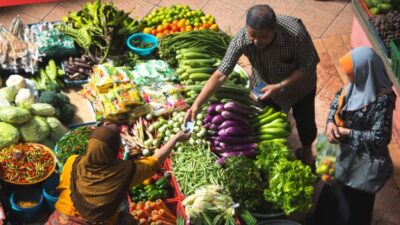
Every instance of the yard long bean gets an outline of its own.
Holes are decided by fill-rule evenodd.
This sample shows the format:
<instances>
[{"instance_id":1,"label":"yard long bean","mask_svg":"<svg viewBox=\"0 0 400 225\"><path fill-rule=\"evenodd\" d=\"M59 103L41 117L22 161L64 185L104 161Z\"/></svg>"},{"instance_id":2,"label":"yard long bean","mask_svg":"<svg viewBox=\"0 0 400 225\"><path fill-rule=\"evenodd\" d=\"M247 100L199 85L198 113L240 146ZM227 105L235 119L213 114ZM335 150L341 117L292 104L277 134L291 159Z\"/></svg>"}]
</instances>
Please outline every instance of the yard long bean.
<instances>
[{"instance_id":1,"label":"yard long bean","mask_svg":"<svg viewBox=\"0 0 400 225\"><path fill-rule=\"evenodd\" d=\"M173 163L173 171L178 183L180 187L181 192L185 195L189 195L194 193L196 189L204 185L214 184L218 185L223 186L225 178L225 175L223 170L219 164L215 163L217 156L210 151L210 145L198 145L194 146L187 143L182 146L184 150L178 152L174 155L172 159Z\"/></svg>"}]
</instances>

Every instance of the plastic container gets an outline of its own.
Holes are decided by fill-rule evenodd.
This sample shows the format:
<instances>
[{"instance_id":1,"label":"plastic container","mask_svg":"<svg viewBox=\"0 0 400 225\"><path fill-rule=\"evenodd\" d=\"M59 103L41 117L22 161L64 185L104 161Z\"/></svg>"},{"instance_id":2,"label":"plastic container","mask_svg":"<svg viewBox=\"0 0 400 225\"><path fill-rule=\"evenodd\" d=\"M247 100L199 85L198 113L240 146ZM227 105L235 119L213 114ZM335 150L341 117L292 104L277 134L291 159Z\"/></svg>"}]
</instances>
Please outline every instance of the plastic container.
<instances>
[{"instance_id":1,"label":"plastic container","mask_svg":"<svg viewBox=\"0 0 400 225\"><path fill-rule=\"evenodd\" d=\"M400 43L400 38L396 39L392 39L390 42L391 54L391 66L395 74L398 81L400 82L400 49L399 51Z\"/></svg>"},{"instance_id":2,"label":"plastic container","mask_svg":"<svg viewBox=\"0 0 400 225\"><path fill-rule=\"evenodd\" d=\"M153 52L158 46L158 40L154 35L142 33L136 33L138 34L133 34L130 36L128 38L126 42L127 45L130 50L142 57L148 56L153 53ZM134 40L139 40L143 42L148 42L153 44L153 46L149 48L140 48L134 47L130 42Z\"/></svg>"},{"instance_id":3,"label":"plastic container","mask_svg":"<svg viewBox=\"0 0 400 225\"><path fill-rule=\"evenodd\" d=\"M18 219L19 217L23 222L30 223L35 222L35 221L38 217L39 216L41 207L43 203L43 197L41 189L36 187L28 187L30 188L18 189L14 191L13 191L10 197L10 201L12 212L16 214ZM16 204L21 201L24 201L36 202L38 203L34 206L29 208L22 208Z\"/></svg>"},{"instance_id":4,"label":"plastic container","mask_svg":"<svg viewBox=\"0 0 400 225\"><path fill-rule=\"evenodd\" d=\"M54 173L47 179L46 179L43 185L42 192L44 197L45 203L45 205L48 211L52 212L55 210L54 206L58 199L58 195L59 195L58 191L56 189L59 183L59 173Z\"/></svg>"},{"instance_id":5,"label":"plastic container","mask_svg":"<svg viewBox=\"0 0 400 225\"><path fill-rule=\"evenodd\" d=\"M288 220L280 219L276 219L278 220L273 220L261 221L256 224L258 225L301 225L301 224Z\"/></svg>"}]
</instances>

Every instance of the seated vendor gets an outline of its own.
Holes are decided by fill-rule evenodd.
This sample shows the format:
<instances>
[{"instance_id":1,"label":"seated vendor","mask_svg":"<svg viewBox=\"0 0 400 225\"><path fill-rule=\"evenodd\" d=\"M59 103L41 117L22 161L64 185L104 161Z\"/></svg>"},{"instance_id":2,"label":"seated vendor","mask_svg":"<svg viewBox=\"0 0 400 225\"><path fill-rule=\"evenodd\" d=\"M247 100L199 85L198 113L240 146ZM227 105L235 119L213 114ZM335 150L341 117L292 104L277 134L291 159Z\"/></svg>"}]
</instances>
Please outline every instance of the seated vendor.
<instances>
[{"instance_id":1,"label":"seated vendor","mask_svg":"<svg viewBox=\"0 0 400 225\"><path fill-rule=\"evenodd\" d=\"M154 174L169 155L177 142L186 141L190 135L188 132L181 131L172 138L152 156L144 159L135 161L121 160L116 157L121 143L121 138L116 125L100 126L93 132L88 142L87 153L83 156L73 155L68 158L64 166L60 179L60 183L57 188L60 192L59 198L55 205L56 210L50 217L46 224L51 225L66 224L64 225L83 224L114 224L135 224L133 217L127 213L123 213L118 211L120 204L126 198L128 190Z\"/></svg>"}]
</instances>

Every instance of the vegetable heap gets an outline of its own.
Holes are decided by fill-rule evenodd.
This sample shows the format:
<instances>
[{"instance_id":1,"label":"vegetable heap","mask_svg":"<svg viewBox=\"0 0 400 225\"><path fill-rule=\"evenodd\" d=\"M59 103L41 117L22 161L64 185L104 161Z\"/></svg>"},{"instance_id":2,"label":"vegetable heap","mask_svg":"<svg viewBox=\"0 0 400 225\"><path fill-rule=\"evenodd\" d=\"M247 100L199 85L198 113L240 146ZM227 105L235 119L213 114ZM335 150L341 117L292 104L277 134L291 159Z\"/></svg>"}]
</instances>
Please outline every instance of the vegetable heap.
<instances>
[{"instance_id":1,"label":"vegetable heap","mask_svg":"<svg viewBox=\"0 0 400 225\"><path fill-rule=\"evenodd\" d=\"M139 40L131 40L131 44L133 47L140 48L150 48L154 46L154 43L151 42L147 42Z\"/></svg>"},{"instance_id":2,"label":"vegetable heap","mask_svg":"<svg viewBox=\"0 0 400 225\"><path fill-rule=\"evenodd\" d=\"M56 28L62 32L72 37L78 45L84 49L86 53L90 53L96 56L101 57L102 61L111 53L120 53L120 50L125 47L124 42L127 36L141 30L142 28L137 20L130 18L127 12L117 10L112 3L105 3L98 0L94 2L85 4L81 11L70 13L68 17L64 17L63 20L66 24L62 24Z\"/></svg>"},{"instance_id":3,"label":"vegetable heap","mask_svg":"<svg viewBox=\"0 0 400 225\"><path fill-rule=\"evenodd\" d=\"M80 127L76 129L71 131L64 136L57 144L57 148L56 155L60 165L63 165L66 161L69 156L76 154L85 154L89 138L93 130L92 128L88 127Z\"/></svg>"},{"instance_id":4,"label":"vegetable heap","mask_svg":"<svg viewBox=\"0 0 400 225\"><path fill-rule=\"evenodd\" d=\"M269 177L269 187L264 190L264 198L275 206L281 208L287 216L288 215L297 211L301 211L305 212L311 208L312 204L313 184L316 178L309 166L303 164L300 160L290 161L282 159L273 167Z\"/></svg>"},{"instance_id":5,"label":"vegetable heap","mask_svg":"<svg viewBox=\"0 0 400 225\"><path fill-rule=\"evenodd\" d=\"M169 225L176 224L176 217L170 210L167 206L160 198L155 201L150 201L134 203L134 202L130 203L130 208L131 214L135 219L138 224L164 225Z\"/></svg>"},{"instance_id":6,"label":"vegetable heap","mask_svg":"<svg viewBox=\"0 0 400 225\"><path fill-rule=\"evenodd\" d=\"M240 206L247 210L251 211L255 211L256 208L262 204L262 198L261 198L263 191L265 185L263 183L261 179L259 171L252 160L243 156L233 156L226 159L225 167L226 181L225 185L235 202L239 202Z\"/></svg>"},{"instance_id":7,"label":"vegetable heap","mask_svg":"<svg viewBox=\"0 0 400 225\"><path fill-rule=\"evenodd\" d=\"M16 183L23 184L28 184L37 182L44 178L48 175L54 170L55 166L55 160L51 153L46 149L39 145L35 144L25 143L14 145L0 150L0 165L1 170L0 175L4 180Z\"/></svg>"},{"instance_id":8,"label":"vegetable heap","mask_svg":"<svg viewBox=\"0 0 400 225\"><path fill-rule=\"evenodd\" d=\"M256 166L263 172L265 176L264 176L268 181L268 179L270 172L275 164L281 159L292 159L293 157L288 147L285 145L279 142L273 141L264 141L259 144L259 153L256 158L255 163Z\"/></svg>"},{"instance_id":9,"label":"vegetable heap","mask_svg":"<svg viewBox=\"0 0 400 225\"><path fill-rule=\"evenodd\" d=\"M168 197L168 193L170 178L170 173L166 173L162 176L156 177L159 179L150 179L149 183L145 186L144 183L136 185L130 189L129 194L130 192L131 200L134 202L144 201L151 200L149 201L154 201L158 199L165 199ZM155 177L157 176L152 176Z\"/></svg>"}]
</instances>

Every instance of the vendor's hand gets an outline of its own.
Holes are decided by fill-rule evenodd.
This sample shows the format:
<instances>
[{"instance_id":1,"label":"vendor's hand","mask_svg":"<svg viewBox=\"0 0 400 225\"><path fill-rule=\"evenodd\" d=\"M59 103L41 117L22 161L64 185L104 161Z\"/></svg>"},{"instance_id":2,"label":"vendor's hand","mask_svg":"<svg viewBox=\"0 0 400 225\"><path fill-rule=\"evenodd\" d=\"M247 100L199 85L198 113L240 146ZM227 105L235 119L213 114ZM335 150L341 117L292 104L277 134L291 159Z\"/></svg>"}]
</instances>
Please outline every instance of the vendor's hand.
<instances>
[{"instance_id":1,"label":"vendor's hand","mask_svg":"<svg viewBox=\"0 0 400 225\"><path fill-rule=\"evenodd\" d=\"M338 128L333 122L329 122L327 125L326 134L327 137L329 142L332 143L339 143L340 133Z\"/></svg>"},{"instance_id":2,"label":"vendor's hand","mask_svg":"<svg viewBox=\"0 0 400 225\"><path fill-rule=\"evenodd\" d=\"M184 142L188 140L189 140L191 133L190 134L189 129L184 129L186 130L181 131L174 136L175 141L178 142Z\"/></svg>"},{"instance_id":3,"label":"vendor's hand","mask_svg":"<svg viewBox=\"0 0 400 225\"><path fill-rule=\"evenodd\" d=\"M348 137L350 134L350 129L342 127L338 127L338 130L341 137Z\"/></svg>"},{"instance_id":4,"label":"vendor's hand","mask_svg":"<svg viewBox=\"0 0 400 225\"><path fill-rule=\"evenodd\" d=\"M186 113L184 119L184 124L186 127L186 123L189 121L196 121L196 117L198 113L199 109L198 108L195 104L193 104Z\"/></svg>"},{"instance_id":5,"label":"vendor's hand","mask_svg":"<svg viewBox=\"0 0 400 225\"><path fill-rule=\"evenodd\" d=\"M270 98L275 95L275 94L279 92L280 88L281 87L277 84L271 84L261 89L261 92L264 94L258 99L262 101L269 99L267 98Z\"/></svg>"}]
</instances>

